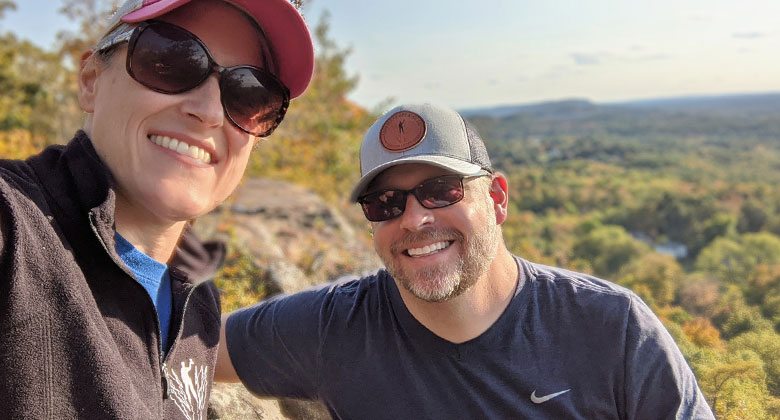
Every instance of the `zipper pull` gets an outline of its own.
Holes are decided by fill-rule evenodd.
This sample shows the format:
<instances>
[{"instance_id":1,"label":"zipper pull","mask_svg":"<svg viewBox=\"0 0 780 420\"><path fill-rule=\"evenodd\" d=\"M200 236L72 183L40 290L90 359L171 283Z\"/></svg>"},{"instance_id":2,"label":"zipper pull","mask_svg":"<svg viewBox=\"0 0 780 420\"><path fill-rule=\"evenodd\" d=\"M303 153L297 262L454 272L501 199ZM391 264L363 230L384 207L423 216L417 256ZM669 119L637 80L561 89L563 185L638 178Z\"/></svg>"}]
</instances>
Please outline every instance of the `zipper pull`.
<instances>
[{"instance_id":1,"label":"zipper pull","mask_svg":"<svg viewBox=\"0 0 780 420\"><path fill-rule=\"evenodd\" d=\"M163 400L169 399L170 397L170 392L165 368L165 364L163 364L161 371L161 378L162 394Z\"/></svg>"}]
</instances>

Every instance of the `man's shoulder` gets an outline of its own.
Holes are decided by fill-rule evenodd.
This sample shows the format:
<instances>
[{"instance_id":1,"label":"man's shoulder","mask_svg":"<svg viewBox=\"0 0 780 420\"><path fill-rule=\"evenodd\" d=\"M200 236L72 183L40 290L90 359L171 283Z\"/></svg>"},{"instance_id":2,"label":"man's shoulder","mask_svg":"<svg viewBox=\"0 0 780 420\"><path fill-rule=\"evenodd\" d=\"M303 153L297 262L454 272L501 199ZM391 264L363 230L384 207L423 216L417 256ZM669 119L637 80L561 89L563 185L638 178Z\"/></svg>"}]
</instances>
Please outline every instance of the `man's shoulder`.
<instances>
[{"instance_id":1,"label":"man's shoulder","mask_svg":"<svg viewBox=\"0 0 780 420\"><path fill-rule=\"evenodd\" d=\"M374 316L380 311L385 311L390 302L384 295L382 280L385 276L382 269L374 273L361 276L343 277L328 283L318 285L294 293L277 295L254 305L237 310L230 315L227 324L227 332L230 341L233 337L247 338L240 326L248 326L259 334L264 334L270 331L285 335L292 341L304 340L304 335L323 338L329 335L347 339L356 331L361 331L368 327L359 325L373 322L380 317Z\"/></svg>"},{"instance_id":2,"label":"man's shoulder","mask_svg":"<svg viewBox=\"0 0 780 420\"><path fill-rule=\"evenodd\" d=\"M527 270L535 281L547 287L561 291L590 292L607 296L614 296L631 297L635 296L634 292L624 287L607 280L588 274L574 271L563 268L550 266L532 262L524 261L520 263L528 266Z\"/></svg>"},{"instance_id":3,"label":"man's shoulder","mask_svg":"<svg viewBox=\"0 0 780 420\"><path fill-rule=\"evenodd\" d=\"M343 306L353 307L357 304L370 303L375 300L384 298L385 288L384 290L383 283L389 276L384 269L378 269L372 272L368 272L358 275L349 275L341 277L329 283L313 287L310 291L319 294L326 300L338 305Z\"/></svg>"},{"instance_id":4,"label":"man's shoulder","mask_svg":"<svg viewBox=\"0 0 780 420\"><path fill-rule=\"evenodd\" d=\"M543 301L556 301L559 305L569 308L578 308L585 311L608 312L614 316L621 317L626 314L635 304L643 305L640 298L631 290L604 279L591 275L570 270L563 268L534 263L518 259L520 265L526 272L526 277L530 291L534 294L534 298Z\"/></svg>"},{"instance_id":5,"label":"man's shoulder","mask_svg":"<svg viewBox=\"0 0 780 420\"><path fill-rule=\"evenodd\" d=\"M299 307L303 305L309 307L327 307L333 310L348 310L371 303L383 298L384 293L383 282L387 275L383 268L376 271L359 275L349 275L338 278L330 282L316 285L300 291L281 294L260 303L261 306L292 307Z\"/></svg>"},{"instance_id":6,"label":"man's shoulder","mask_svg":"<svg viewBox=\"0 0 780 420\"><path fill-rule=\"evenodd\" d=\"M389 275L384 268L377 268L377 269L358 274L352 274L343 276L336 279L327 285L332 293L352 293L369 288L375 287Z\"/></svg>"}]
</instances>

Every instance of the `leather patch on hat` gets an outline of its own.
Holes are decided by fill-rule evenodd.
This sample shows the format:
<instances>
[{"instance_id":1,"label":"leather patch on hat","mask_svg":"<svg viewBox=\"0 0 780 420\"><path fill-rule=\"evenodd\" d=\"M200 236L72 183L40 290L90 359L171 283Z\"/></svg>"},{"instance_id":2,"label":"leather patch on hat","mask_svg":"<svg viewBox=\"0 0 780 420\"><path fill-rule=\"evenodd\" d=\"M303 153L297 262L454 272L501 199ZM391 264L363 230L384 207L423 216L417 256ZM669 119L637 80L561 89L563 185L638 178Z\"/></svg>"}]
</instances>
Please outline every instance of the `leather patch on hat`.
<instances>
[{"instance_id":1,"label":"leather patch on hat","mask_svg":"<svg viewBox=\"0 0 780 420\"><path fill-rule=\"evenodd\" d=\"M379 134L380 141L383 147L389 151L394 152L400 152L408 150L418 145L424 138L427 130L425 122L418 114L408 111L399 111L391 116L383 125Z\"/></svg>"}]
</instances>

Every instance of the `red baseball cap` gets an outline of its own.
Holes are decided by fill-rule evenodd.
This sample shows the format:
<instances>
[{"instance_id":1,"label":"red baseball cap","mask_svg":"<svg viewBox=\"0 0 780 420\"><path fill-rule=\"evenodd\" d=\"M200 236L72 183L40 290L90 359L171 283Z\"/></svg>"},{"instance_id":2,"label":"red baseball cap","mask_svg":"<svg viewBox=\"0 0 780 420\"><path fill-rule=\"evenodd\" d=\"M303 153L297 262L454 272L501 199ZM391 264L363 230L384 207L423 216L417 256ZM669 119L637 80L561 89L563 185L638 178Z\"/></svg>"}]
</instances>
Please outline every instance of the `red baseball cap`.
<instances>
[{"instance_id":1,"label":"red baseball cap","mask_svg":"<svg viewBox=\"0 0 780 420\"><path fill-rule=\"evenodd\" d=\"M287 0L222 0L239 8L253 18L260 26L271 45L275 63L278 68L278 78L289 88L291 99L300 96L306 89L312 78L314 66L314 56L312 40L306 24L297 9ZM109 33L121 23L136 23L158 17L192 1L190 0L127 0L112 18L108 29Z\"/></svg>"}]
</instances>

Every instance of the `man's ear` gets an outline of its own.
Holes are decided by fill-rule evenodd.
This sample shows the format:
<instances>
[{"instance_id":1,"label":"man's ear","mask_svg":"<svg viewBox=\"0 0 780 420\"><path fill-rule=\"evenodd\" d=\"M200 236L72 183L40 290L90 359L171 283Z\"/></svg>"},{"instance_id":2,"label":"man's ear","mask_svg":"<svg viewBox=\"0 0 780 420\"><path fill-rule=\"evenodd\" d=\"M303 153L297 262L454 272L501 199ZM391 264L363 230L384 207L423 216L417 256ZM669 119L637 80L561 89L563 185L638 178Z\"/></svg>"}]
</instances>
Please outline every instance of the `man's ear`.
<instances>
[{"instance_id":1,"label":"man's ear","mask_svg":"<svg viewBox=\"0 0 780 420\"><path fill-rule=\"evenodd\" d=\"M95 106L96 87L97 77L100 70L99 67L98 59L93 51L88 51L82 54L78 76L78 99L81 109L88 113L94 112Z\"/></svg>"},{"instance_id":2,"label":"man's ear","mask_svg":"<svg viewBox=\"0 0 780 420\"><path fill-rule=\"evenodd\" d=\"M508 199L508 185L506 177L501 172L497 172L493 174L489 193L492 200L494 209L496 216L496 223L499 225L503 224L507 217Z\"/></svg>"}]
</instances>

